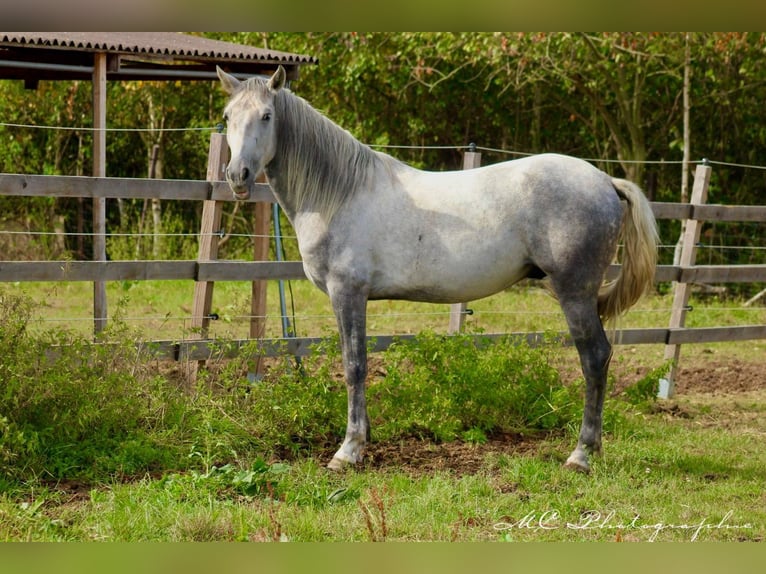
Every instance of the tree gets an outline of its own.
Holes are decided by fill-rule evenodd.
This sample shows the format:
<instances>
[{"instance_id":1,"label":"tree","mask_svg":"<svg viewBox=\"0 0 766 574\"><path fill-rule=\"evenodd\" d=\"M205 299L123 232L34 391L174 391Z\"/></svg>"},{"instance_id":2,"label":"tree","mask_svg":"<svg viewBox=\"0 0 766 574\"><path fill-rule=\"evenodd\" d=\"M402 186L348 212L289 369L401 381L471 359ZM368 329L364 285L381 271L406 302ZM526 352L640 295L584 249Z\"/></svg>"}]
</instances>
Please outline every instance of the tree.
<instances>
[{"instance_id":1,"label":"tree","mask_svg":"<svg viewBox=\"0 0 766 574\"><path fill-rule=\"evenodd\" d=\"M469 143L521 153L553 151L595 160L604 170L634 179L659 200L679 200L679 167L642 164L648 160L681 160L685 151L693 161L704 158L741 164L762 164L766 132L766 42L764 33L435 33L278 33L205 33L210 37L319 57L319 66L305 66L291 88L363 142L382 145L412 145L413 149L383 148L400 159L427 169L460 169L462 149ZM152 151L157 144L159 174L169 178L204 178L208 131L165 132L158 128L209 128L219 123L225 98L217 82L109 83L109 128L135 128L148 131L108 133L107 175L145 178ZM91 134L86 130L33 130L0 126L0 170L8 172L75 174L89 175ZM41 82L37 91L24 90L20 81L1 81L0 86L0 122L70 127L90 125L90 82ZM49 229L64 215L70 231L88 232L87 204L79 211L75 200L50 201L0 197L3 212L30 221L29 228ZM766 170L729 167L716 171L710 201L762 204ZM177 221L174 231L196 232L199 225L199 208L190 202L166 202L162 207L162 222ZM125 205L121 215L115 202L110 202L109 226L134 231L142 220L143 202ZM683 142L683 74L687 47L689 51L689 142ZM225 220L248 232L249 221L231 208ZM512 158L516 155L484 151L484 164ZM239 240L231 240L226 249L243 249Z\"/></svg>"}]
</instances>

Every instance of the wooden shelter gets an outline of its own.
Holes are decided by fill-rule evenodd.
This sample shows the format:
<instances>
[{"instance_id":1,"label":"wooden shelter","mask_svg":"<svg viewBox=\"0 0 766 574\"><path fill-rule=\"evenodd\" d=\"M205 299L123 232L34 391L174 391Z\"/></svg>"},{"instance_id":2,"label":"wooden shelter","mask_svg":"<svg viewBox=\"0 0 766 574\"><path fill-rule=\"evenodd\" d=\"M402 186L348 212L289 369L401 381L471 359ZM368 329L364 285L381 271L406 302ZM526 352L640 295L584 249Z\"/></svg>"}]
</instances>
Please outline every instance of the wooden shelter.
<instances>
[{"instance_id":1,"label":"wooden shelter","mask_svg":"<svg viewBox=\"0 0 766 574\"><path fill-rule=\"evenodd\" d=\"M235 75L256 75L272 72L279 63L287 69L288 79L297 79L301 65L318 63L313 57L247 46L179 33L155 32L0 32L0 79L22 79L30 89L41 80L89 80L97 70L96 58L105 58L107 80L216 80L215 66L219 65Z\"/></svg>"},{"instance_id":2,"label":"wooden shelter","mask_svg":"<svg viewBox=\"0 0 766 574\"><path fill-rule=\"evenodd\" d=\"M289 79L297 79L301 65L318 63L314 57L252 47L174 32L0 32L0 79L22 79L28 89L36 88L40 80L93 80L93 177L106 177L106 81L144 80L163 81L194 80L216 80L215 67L220 66L238 77L272 73L279 64L286 69ZM94 261L106 261L105 198L93 198ZM105 284L97 281L94 285L94 329L98 333L105 327L107 317Z\"/></svg>"}]
</instances>

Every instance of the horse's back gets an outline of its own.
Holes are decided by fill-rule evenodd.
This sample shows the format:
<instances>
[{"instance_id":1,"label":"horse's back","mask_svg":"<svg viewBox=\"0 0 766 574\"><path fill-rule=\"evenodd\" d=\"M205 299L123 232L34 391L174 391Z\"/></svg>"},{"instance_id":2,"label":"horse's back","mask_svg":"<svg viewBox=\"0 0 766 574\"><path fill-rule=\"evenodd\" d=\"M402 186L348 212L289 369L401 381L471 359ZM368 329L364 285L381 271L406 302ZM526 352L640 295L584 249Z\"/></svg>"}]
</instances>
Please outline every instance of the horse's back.
<instances>
[{"instance_id":1,"label":"horse's back","mask_svg":"<svg viewBox=\"0 0 766 574\"><path fill-rule=\"evenodd\" d=\"M538 203L554 200L587 202L591 199L604 200L605 194L614 195L610 176L584 160L565 155L546 153L507 161L467 170L430 172L417 170L403 165L402 182L414 198L442 203L446 200L453 203L474 203L480 205L486 201L495 200L515 204L519 201Z\"/></svg>"},{"instance_id":2,"label":"horse's back","mask_svg":"<svg viewBox=\"0 0 766 574\"><path fill-rule=\"evenodd\" d=\"M538 241L541 234L549 234L557 230L571 236L570 241L585 241L583 236L599 228L619 226L622 215L622 208L611 177L584 160L559 154L541 154L469 170L446 172L416 172L405 180L409 199L418 209L452 214L457 220L470 221L487 235L503 238L506 230L513 229L513 233Z\"/></svg>"}]
</instances>

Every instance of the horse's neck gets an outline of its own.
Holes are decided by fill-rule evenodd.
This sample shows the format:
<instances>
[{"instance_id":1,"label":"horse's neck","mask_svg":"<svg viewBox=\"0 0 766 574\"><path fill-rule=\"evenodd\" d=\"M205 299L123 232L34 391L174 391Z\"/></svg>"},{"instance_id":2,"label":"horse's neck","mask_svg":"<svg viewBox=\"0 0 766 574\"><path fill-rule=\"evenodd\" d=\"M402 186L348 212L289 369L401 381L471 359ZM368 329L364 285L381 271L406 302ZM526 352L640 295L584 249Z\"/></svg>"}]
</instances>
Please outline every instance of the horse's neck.
<instances>
[{"instance_id":1,"label":"horse's neck","mask_svg":"<svg viewBox=\"0 0 766 574\"><path fill-rule=\"evenodd\" d=\"M267 168L266 172L273 190L291 220L301 211L319 212L329 221L337 210L365 181L376 162L374 154L357 141L352 135L301 100L284 102L285 109L280 111L290 124L283 124L278 133L277 155ZM286 98L296 98L292 95L285 94Z\"/></svg>"},{"instance_id":2,"label":"horse's neck","mask_svg":"<svg viewBox=\"0 0 766 574\"><path fill-rule=\"evenodd\" d=\"M291 196L286 181L287 177L283 176L284 171L277 161L273 161L265 167L265 174L272 191L276 198L279 205L284 212L291 224L294 224L297 211L297 206L294 200Z\"/></svg>"}]
</instances>

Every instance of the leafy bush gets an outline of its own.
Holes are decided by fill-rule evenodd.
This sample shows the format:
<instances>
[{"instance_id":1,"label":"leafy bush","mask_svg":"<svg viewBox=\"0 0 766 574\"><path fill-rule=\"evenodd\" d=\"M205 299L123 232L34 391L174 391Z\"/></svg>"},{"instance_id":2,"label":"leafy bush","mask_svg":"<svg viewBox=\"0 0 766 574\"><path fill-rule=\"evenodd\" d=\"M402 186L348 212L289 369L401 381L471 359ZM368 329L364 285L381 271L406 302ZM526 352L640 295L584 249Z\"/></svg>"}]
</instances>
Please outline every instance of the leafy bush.
<instances>
[{"instance_id":1,"label":"leafy bush","mask_svg":"<svg viewBox=\"0 0 766 574\"><path fill-rule=\"evenodd\" d=\"M247 368L253 353L242 352L240 358L211 365L210 371L202 371L193 393L181 388L157 371L157 364L136 345L128 329L119 320L119 308L97 343L63 330L35 334L27 329L33 303L25 298L0 292L0 344L5 351L0 358L0 492L26 481L63 480L97 481L149 472L199 470L205 473L232 463L244 468L262 454L292 455L338 439L345 421L345 391L334 366L338 361L337 339L326 344L328 357L317 356L306 362L310 377L285 361L275 364L267 381L248 383Z\"/></svg>"},{"instance_id":2,"label":"leafy bush","mask_svg":"<svg viewBox=\"0 0 766 574\"><path fill-rule=\"evenodd\" d=\"M413 341L395 343L385 354L387 374L384 380L371 386L369 404L374 432L382 439L405 435L419 435L446 441L461 437L479 443L487 433L516 430L565 428L580 417L582 400L579 385L562 385L558 372L550 363L550 347L532 348L508 338L488 344L476 343L471 336L442 336L431 333L423 333Z\"/></svg>"},{"instance_id":3,"label":"leafy bush","mask_svg":"<svg viewBox=\"0 0 766 574\"><path fill-rule=\"evenodd\" d=\"M242 491L252 489L244 483L261 484L262 467L252 468L252 461L294 456L334 448L345 432L346 394L337 336L328 339L299 365L287 358L274 360L264 380L250 381L247 374L258 348L242 349L236 358L210 361L208 370L202 370L192 391L181 389L158 370L158 364L138 348L116 312L109 331L95 343L63 330L34 335L27 329L32 302L0 291L0 344L5 351L0 358L0 492L26 481L45 480L100 481L158 471L195 473L208 479L223 479ZM410 436L484 443L493 433L530 430L577 429L582 410L582 383L563 385L553 362L556 344L533 348L509 338L491 342L465 336L443 336L427 332L410 342L396 342L382 355L384 378L372 378L367 397L373 437L380 441ZM625 391L633 403L649 400L649 382ZM219 356L226 356L226 341Z\"/></svg>"},{"instance_id":4,"label":"leafy bush","mask_svg":"<svg viewBox=\"0 0 766 574\"><path fill-rule=\"evenodd\" d=\"M230 463L222 466L213 466L202 472L193 470L186 474L171 473L163 477L159 484L165 488L177 492L179 496L188 497L190 482L198 490L217 496L223 496L233 493L245 496L265 496L276 497L280 495L279 488L279 476L289 471L289 466L283 463L268 464L262 458L258 458L246 468L238 467Z\"/></svg>"},{"instance_id":5,"label":"leafy bush","mask_svg":"<svg viewBox=\"0 0 766 574\"><path fill-rule=\"evenodd\" d=\"M345 386L340 373L338 340L336 336L321 343L315 354L305 358L299 366L288 357L274 362L263 380L249 382L247 378L248 367L257 349L242 349L236 358L226 362L217 372L208 372L209 380L202 385L212 390L204 399L205 389L198 389L198 400L207 401L206 411L217 404L219 409L237 418L231 434L239 434L244 441L238 445L230 444L229 450L254 449L261 453L293 456L336 441L344 430L346 401Z\"/></svg>"},{"instance_id":6,"label":"leafy bush","mask_svg":"<svg viewBox=\"0 0 766 574\"><path fill-rule=\"evenodd\" d=\"M626 388L623 392L624 399L631 405L644 409L650 409L657 401L659 386L659 380L667 376L672 362L668 361L658 367L650 371L642 378Z\"/></svg>"},{"instance_id":7,"label":"leafy bush","mask_svg":"<svg viewBox=\"0 0 766 574\"><path fill-rule=\"evenodd\" d=\"M96 344L65 331L54 331L36 335L26 330L32 303L19 296L2 294L0 298L0 345L4 350L0 363L0 467L6 483L37 478L52 480L89 478L128 474L163 467L174 453L152 430L163 426L163 419L175 411L174 401L161 377L136 376L145 366L134 345L126 343Z\"/></svg>"}]
</instances>

